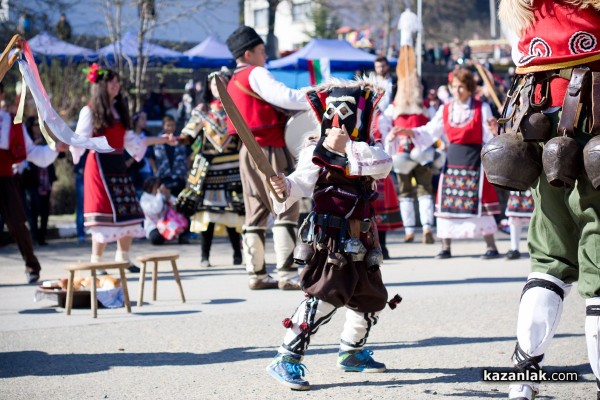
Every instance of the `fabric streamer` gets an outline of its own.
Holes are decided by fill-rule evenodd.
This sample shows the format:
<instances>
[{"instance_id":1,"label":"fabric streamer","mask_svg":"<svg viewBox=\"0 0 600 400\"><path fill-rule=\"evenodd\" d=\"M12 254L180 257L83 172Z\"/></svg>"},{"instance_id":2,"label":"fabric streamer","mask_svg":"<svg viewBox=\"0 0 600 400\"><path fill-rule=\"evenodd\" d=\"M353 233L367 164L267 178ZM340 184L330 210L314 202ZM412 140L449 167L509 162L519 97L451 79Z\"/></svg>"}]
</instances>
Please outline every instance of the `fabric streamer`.
<instances>
[{"instance_id":1,"label":"fabric streamer","mask_svg":"<svg viewBox=\"0 0 600 400\"><path fill-rule=\"evenodd\" d=\"M57 113L53 108L46 92L41 82L37 68L30 48L27 42L23 40L21 43L21 49L25 59L20 58L18 61L19 68L23 78L21 98L17 114L14 120L15 124L22 122L24 102L28 86L35 102L41 129L44 137L51 148L55 150L55 141L49 134L44 125L47 125L54 136L59 140L69 145L88 149L103 153L110 152L114 150L108 143L104 136L89 138L76 134Z\"/></svg>"}]
</instances>

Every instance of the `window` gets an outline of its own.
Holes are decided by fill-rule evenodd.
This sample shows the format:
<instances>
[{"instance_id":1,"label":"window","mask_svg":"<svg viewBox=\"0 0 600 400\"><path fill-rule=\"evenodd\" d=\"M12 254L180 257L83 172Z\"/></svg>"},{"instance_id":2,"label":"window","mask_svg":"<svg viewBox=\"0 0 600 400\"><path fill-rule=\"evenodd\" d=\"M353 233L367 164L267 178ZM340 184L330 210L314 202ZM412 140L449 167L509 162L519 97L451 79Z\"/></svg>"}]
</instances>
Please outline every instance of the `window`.
<instances>
[{"instance_id":1,"label":"window","mask_svg":"<svg viewBox=\"0 0 600 400\"><path fill-rule=\"evenodd\" d=\"M298 22L305 21L310 19L311 9L311 2L303 2L301 3L296 3L292 4L292 22Z\"/></svg>"},{"instance_id":2,"label":"window","mask_svg":"<svg viewBox=\"0 0 600 400\"><path fill-rule=\"evenodd\" d=\"M266 8L262 9L258 9L254 10L254 23L255 27L264 27L268 26L268 10L269 9Z\"/></svg>"}]
</instances>

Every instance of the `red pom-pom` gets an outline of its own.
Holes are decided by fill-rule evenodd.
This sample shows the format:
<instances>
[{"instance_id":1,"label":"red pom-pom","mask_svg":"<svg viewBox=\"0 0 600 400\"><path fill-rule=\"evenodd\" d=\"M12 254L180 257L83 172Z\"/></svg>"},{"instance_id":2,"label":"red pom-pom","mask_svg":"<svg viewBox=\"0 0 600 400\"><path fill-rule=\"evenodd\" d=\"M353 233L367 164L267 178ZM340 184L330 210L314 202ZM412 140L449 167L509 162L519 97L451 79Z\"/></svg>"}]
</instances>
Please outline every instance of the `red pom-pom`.
<instances>
[{"instance_id":1,"label":"red pom-pom","mask_svg":"<svg viewBox=\"0 0 600 400\"><path fill-rule=\"evenodd\" d=\"M400 297L397 293L388 303L389 306L392 310L396 308L397 306L402 300L401 295Z\"/></svg>"},{"instance_id":2,"label":"red pom-pom","mask_svg":"<svg viewBox=\"0 0 600 400\"><path fill-rule=\"evenodd\" d=\"M299 327L301 331L305 334L309 331L309 328L307 323L306 322L302 322Z\"/></svg>"},{"instance_id":3,"label":"red pom-pom","mask_svg":"<svg viewBox=\"0 0 600 400\"><path fill-rule=\"evenodd\" d=\"M282 322L284 327L287 328L291 328L293 325L293 323L291 319L289 318L285 318Z\"/></svg>"}]
</instances>

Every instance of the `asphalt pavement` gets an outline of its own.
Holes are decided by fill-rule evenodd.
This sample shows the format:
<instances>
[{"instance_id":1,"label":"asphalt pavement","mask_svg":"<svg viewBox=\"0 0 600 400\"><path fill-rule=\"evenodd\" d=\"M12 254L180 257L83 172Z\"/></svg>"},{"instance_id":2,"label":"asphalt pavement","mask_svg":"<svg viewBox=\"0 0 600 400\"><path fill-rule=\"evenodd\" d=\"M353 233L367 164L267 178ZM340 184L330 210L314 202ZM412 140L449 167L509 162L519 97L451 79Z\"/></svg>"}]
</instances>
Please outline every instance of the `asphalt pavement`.
<instances>
[{"instance_id":1,"label":"asphalt pavement","mask_svg":"<svg viewBox=\"0 0 600 400\"><path fill-rule=\"evenodd\" d=\"M281 321L292 314L303 297L302 292L273 290L252 291L247 288L247 276L243 268L232 265L232 251L226 239L218 237L213 245L210 268L200 268L200 243L194 239L190 245L151 246L147 241L135 241L131 256L172 249L180 253L179 267L187 302L182 304L167 264L160 266L157 301L152 301L147 283L143 307L137 307L138 274L128 273L128 285L133 307L130 315L123 309L98 309L98 318L93 320L90 309L75 309L70 316L52 300L33 301L36 286L26 284L23 263L15 244L0 248L0 399L422 399L452 399L507 398L507 383L482 381L483 368L510 367L510 357L514 349L517 312L521 290L529 270L527 255L519 260L480 260L485 247L482 240L453 242L452 259L434 260L441 245L403 244L400 232L388 234L388 245L392 258L383 266L383 276L390 295L400 294L404 301L394 310L384 310L367 343L376 360L387 363L388 371L380 374L346 373L336 368L337 346L344 319L343 309L313 337L304 361L312 391L295 393L275 381L264 371L285 334ZM538 399L595 399L595 382L587 358L584 332L585 306L575 287L565 302L562 320L546 358L549 369L578 372L578 383L544 383ZM66 277L64 266L71 262L89 260L91 243L79 244L74 239L60 239L35 249L43 267L41 281ZM497 233L498 247L503 254L509 249L508 235ZM273 268L272 242L268 240L267 263ZM114 256L115 244L107 248L106 259Z\"/></svg>"}]
</instances>

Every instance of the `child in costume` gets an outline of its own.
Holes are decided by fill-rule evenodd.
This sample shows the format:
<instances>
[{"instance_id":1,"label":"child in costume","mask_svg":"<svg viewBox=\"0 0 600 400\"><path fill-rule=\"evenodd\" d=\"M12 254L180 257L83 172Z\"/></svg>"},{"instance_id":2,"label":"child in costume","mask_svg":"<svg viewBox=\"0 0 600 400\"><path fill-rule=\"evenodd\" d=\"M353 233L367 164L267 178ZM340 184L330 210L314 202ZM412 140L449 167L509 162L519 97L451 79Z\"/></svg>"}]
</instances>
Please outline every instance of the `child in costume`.
<instances>
[{"instance_id":1,"label":"child in costume","mask_svg":"<svg viewBox=\"0 0 600 400\"><path fill-rule=\"evenodd\" d=\"M330 320L338 308L347 307L346 322L341 337L337 366L345 371L382 372L386 370L385 364L375 361L371 356L372 352L364 348L371 329L378 321L378 314L385 307L387 295L381 276L382 254L378 239L373 203L377 197L376 180L385 178L391 170L392 160L379 143L372 143L371 124L376 106L384 91L373 82L365 80L347 81L332 80L307 92L306 96L321 126L320 137L313 139L300 153L297 170L285 178L282 174L270 179L275 190L286 199L283 203L274 202L275 213L282 212L303 197L313 196L314 209L305 220L299 231L300 242L294 250L294 258L297 263L305 265L301 275L301 286L307 296L290 318L286 318L283 323L287 330L284 340L267 371L281 383L295 390L307 390L311 387L304 377L304 366L301 362L311 338L319 328Z\"/></svg>"}]
</instances>

